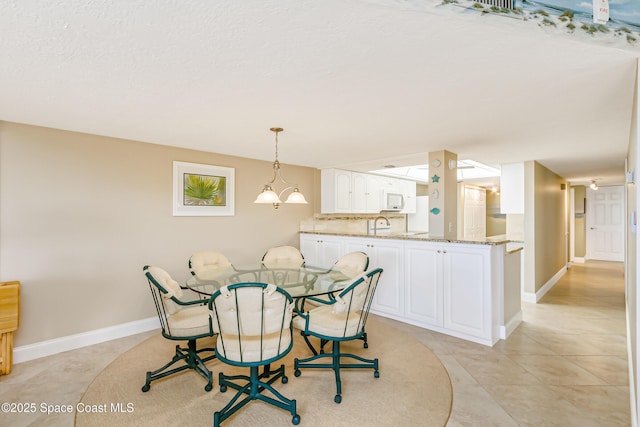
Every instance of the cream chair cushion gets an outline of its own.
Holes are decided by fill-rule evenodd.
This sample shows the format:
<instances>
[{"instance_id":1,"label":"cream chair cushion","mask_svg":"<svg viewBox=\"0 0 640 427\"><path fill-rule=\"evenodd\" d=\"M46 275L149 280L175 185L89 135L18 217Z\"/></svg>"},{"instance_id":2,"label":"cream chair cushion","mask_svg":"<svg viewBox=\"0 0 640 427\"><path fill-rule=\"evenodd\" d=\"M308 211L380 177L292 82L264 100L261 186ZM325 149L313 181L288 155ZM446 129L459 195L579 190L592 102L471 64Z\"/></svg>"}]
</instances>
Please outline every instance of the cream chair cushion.
<instances>
[{"instance_id":1,"label":"cream chair cushion","mask_svg":"<svg viewBox=\"0 0 640 427\"><path fill-rule=\"evenodd\" d=\"M181 306L172 301L171 297L181 300L184 294L179 284L163 269L153 266L151 266L147 269L152 276L168 293L163 294L163 303L168 314L170 315L180 310Z\"/></svg>"},{"instance_id":2,"label":"cream chair cushion","mask_svg":"<svg viewBox=\"0 0 640 427\"><path fill-rule=\"evenodd\" d=\"M227 257L220 252L212 250L197 251L190 257L190 266L191 270L198 279L207 280L213 280L225 271L231 266L231 263Z\"/></svg>"},{"instance_id":3,"label":"cream chair cushion","mask_svg":"<svg viewBox=\"0 0 640 427\"><path fill-rule=\"evenodd\" d=\"M331 279L338 281L339 280L344 280L353 278L365 272L367 268L369 259L365 253L361 252L350 252L339 259L334 265L329 275Z\"/></svg>"},{"instance_id":4,"label":"cream chair cushion","mask_svg":"<svg viewBox=\"0 0 640 427\"><path fill-rule=\"evenodd\" d=\"M210 333L209 323L210 317L208 307L204 305L196 305L187 307L181 306L181 309L170 315L167 320L170 334L175 337L179 337L182 336L187 337Z\"/></svg>"},{"instance_id":5,"label":"cream chair cushion","mask_svg":"<svg viewBox=\"0 0 640 427\"><path fill-rule=\"evenodd\" d=\"M358 329L360 318L360 314L352 311L347 319L347 313L335 313L331 304L325 306L320 306L309 311L309 323L308 330L312 332L330 337L340 337L353 336L360 332ZM294 327L303 331L305 330L305 318L301 316L297 316L293 320Z\"/></svg>"},{"instance_id":6,"label":"cream chair cushion","mask_svg":"<svg viewBox=\"0 0 640 427\"><path fill-rule=\"evenodd\" d=\"M331 305L333 313L343 313L348 311L359 312L364 309L364 306L366 302L367 292L369 288L368 283L361 283L357 285L349 292L343 296L337 295L335 297L335 303ZM364 282L372 280L364 274L361 277Z\"/></svg>"},{"instance_id":7,"label":"cream chair cushion","mask_svg":"<svg viewBox=\"0 0 640 427\"><path fill-rule=\"evenodd\" d=\"M290 327L293 309L293 304L288 302L285 296L276 290L276 286L271 284L264 289L257 287L242 287L229 290L227 286L220 288L220 295L213 300L214 308L211 313L213 320L214 331L219 333L217 345L217 351L223 357L230 360L240 362L257 362L270 359L280 354L289 348L291 341Z\"/></svg>"},{"instance_id":8,"label":"cream chair cushion","mask_svg":"<svg viewBox=\"0 0 640 427\"><path fill-rule=\"evenodd\" d=\"M269 267L271 264L279 267L292 268L298 267L304 263L304 258L299 250L292 246L277 246L269 249L265 254L262 261L265 266Z\"/></svg>"}]
</instances>

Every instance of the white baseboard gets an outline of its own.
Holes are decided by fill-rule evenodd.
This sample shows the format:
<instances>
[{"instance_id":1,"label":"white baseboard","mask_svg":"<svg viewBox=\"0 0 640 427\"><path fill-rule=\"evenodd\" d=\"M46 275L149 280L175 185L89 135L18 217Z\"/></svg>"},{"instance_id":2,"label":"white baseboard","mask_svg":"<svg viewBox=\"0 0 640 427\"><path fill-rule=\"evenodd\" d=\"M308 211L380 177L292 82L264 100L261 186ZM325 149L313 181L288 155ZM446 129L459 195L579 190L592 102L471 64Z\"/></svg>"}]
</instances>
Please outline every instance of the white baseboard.
<instances>
[{"instance_id":1,"label":"white baseboard","mask_svg":"<svg viewBox=\"0 0 640 427\"><path fill-rule=\"evenodd\" d=\"M145 319L86 332L17 347L13 348L13 363L20 363L70 350L76 349L112 340L160 328L158 317L154 317Z\"/></svg>"},{"instance_id":2,"label":"white baseboard","mask_svg":"<svg viewBox=\"0 0 640 427\"><path fill-rule=\"evenodd\" d=\"M539 289L535 294L530 292L523 292L521 298L523 302L533 303L537 303L544 295L552 289L561 277L565 274L567 270L567 266L564 266L551 278L546 282L544 286Z\"/></svg>"},{"instance_id":3,"label":"white baseboard","mask_svg":"<svg viewBox=\"0 0 640 427\"><path fill-rule=\"evenodd\" d=\"M523 321L523 316L522 311L518 311L504 326L500 326L499 333L500 339L507 339L510 335L519 325Z\"/></svg>"},{"instance_id":4,"label":"white baseboard","mask_svg":"<svg viewBox=\"0 0 640 427\"><path fill-rule=\"evenodd\" d=\"M585 263L586 261L584 257L574 257L574 260L573 258L572 262L577 263Z\"/></svg>"}]
</instances>

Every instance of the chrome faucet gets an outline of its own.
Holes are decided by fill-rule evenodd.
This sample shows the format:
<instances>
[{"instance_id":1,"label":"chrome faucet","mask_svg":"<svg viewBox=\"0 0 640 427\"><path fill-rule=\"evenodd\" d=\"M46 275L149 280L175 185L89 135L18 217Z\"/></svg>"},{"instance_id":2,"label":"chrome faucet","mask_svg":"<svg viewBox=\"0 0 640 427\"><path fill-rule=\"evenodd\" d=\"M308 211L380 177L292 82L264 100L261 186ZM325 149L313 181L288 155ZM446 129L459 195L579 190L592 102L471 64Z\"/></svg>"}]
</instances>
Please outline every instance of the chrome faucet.
<instances>
[{"instance_id":1,"label":"chrome faucet","mask_svg":"<svg viewBox=\"0 0 640 427\"><path fill-rule=\"evenodd\" d=\"M387 217L380 215L374 219L374 235L377 235L377 231L378 221L379 219L383 219L386 221L386 225L390 227L391 225L389 220Z\"/></svg>"}]
</instances>

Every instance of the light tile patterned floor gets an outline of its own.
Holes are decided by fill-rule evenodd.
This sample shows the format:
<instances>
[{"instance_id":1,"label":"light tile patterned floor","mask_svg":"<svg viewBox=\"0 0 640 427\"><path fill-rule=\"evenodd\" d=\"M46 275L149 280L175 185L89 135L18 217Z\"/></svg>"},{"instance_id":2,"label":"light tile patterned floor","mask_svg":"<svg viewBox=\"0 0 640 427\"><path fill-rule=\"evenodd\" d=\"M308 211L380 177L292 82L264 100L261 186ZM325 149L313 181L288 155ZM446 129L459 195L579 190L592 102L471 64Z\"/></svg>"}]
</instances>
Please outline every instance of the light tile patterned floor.
<instances>
[{"instance_id":1,"label":"light tile patterned floor","mask_svg":"<svg viewBox=\"0 0 640 427\"><path fill-rule=\"evenodd\" d=\"M492 349L397 323L402 329L410 331L436 353L450 373L454 390L453 408L448 427L469 426L577 426L630 426L630 420L624 296L623 263L591 261L573 266L538 304L523 303L524 321L506 341L499 341Z\"/></svg>"},{"instance_id":2,"label":"light tile patterned floor","mask_svg":"<svg viewBox=\"0 0 640 427\"><path fill-rule=\"evenodd\" d=\"M476 344L390 320L385 320L412 334L435 352L449 371L454 389L453 411L447 427L470 426L546 426L579 427L630 426L624 299L623 267L622 263L588 262L573 266L547 295L537 304L523 304L524 320L508 340L499 342L492 348ZM111 360L149 336L151 332L15 365L11 375L0 377L0 402L37 402L60 404L77 402L93 379ZM4 426L73 426L73 414L46 415L34 414L2 414L0 423Z\"/></svg>"}]
</instances>

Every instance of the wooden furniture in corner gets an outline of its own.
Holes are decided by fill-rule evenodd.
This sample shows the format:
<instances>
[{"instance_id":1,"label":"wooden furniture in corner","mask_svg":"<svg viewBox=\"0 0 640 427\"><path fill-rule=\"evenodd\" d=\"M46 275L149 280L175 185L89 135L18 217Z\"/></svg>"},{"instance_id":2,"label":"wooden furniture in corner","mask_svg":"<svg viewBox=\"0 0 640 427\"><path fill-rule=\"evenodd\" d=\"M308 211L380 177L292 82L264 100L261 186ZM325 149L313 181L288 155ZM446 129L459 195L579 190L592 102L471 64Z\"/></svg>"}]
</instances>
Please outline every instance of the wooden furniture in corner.
<instances>
[{"instance_id":1,"label":"wooden furniture in corner","mask_svg":"<svg viewBox=\"0 0 640 427\"><path fill-rule=\"evenodd\" d=\"M13 337L13 332L18 328L19 320L19 305L20 281L12 281L10 282L0 282L0 375L10 374L12 367Z\"/></svg>"}]
</instances>

